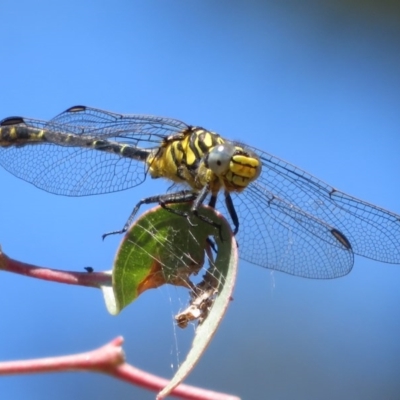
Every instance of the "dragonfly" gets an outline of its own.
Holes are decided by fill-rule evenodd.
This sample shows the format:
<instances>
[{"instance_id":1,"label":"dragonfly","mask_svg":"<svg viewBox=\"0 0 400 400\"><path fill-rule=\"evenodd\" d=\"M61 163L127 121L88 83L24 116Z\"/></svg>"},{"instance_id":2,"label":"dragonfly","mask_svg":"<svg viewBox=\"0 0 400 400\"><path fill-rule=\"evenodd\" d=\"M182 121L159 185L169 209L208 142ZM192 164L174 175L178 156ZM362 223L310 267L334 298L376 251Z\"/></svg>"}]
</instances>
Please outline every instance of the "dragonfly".
<instances>
[{"instance_id":1,"label":"dragonfly","mask_svg":"<svg viewBox=\"0 0 400 400\"><path fill-rule=\"evenodd\" d=\"M128 229L143 204L158 203L165 207L172 203L191 202L191 215L182 215L188 218L195 217L200 206L205 203L226 215L231 222L239 244L240 258L259 266L302 277L318 279L331 279L347 275L353 267L355 254L386 263L400 264L400 215L345 194L297 167L259 149L226 139L214 132L170 118L142 115L119 114L84 106L73 106L49 121L44 121L21 117L9 117L0 121L0 164L12 174L48 192L68 196L83 196L110 193L135 187L143 183L147 177L167 179L174 184L184 185L185 189L165 193L140 200L134 208L123 229L110 233L123 233Z\"/></svg>"}]
</instances>

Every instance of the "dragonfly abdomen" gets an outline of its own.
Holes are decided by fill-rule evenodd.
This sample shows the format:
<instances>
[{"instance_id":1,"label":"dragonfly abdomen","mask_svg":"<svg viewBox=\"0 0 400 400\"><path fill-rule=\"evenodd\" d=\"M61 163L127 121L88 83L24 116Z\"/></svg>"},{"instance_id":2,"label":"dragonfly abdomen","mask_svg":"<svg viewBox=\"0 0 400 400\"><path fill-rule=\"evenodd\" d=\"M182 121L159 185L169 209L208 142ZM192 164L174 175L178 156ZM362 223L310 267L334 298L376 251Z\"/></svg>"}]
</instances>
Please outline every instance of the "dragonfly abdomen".
<instances>
[{"instance_id":1,"label":"dragonfly abdomen","mask_svg":"<svg viewBox=\"0 0 400 400\"><path fill-rule=\"evenodd\" d=\"M0 126L0 146L5 147L28 144L41 143L46 141L44 133L44 130L27 126L23 124L23 119L19 117L11 117L1 121Z\"/></svg>"},{"instance_id":2,"label":"dragonfly abdomen","mask_svg":"<svg viewBox=\"0 0 400 400\"><path fill-rule=\"evenodd\" d=\"M27 125L22 117L10 117L1 121L0 126L0 147L22 146L27 145L49 143L69 147L86 148L115 154L123 157L133 159L144 162L150 153L148 149L141 149L136 146L109 140L98 139L97 137L89 135L80 135L66 132L52 128L50 129L42 129Z\"/></svg>"}]
</instances>

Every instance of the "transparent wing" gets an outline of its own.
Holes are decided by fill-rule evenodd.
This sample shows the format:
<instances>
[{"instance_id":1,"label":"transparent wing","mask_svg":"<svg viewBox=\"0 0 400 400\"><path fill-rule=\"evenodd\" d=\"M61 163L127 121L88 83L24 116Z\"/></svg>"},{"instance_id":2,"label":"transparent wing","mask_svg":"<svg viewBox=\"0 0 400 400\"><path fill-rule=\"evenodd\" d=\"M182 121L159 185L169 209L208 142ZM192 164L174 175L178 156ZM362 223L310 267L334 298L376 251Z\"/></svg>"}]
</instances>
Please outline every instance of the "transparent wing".
<instances>
[{"instance_id":1,"label":"transparent wing","mask_svg":"<svg viewBox=\"0 0 400 400\"><path fill-rule=\"evenodd\" d=\"M84 106L73 106L46 123L46 128L58 131L62 128L67 132L76 134L93 136L98 138L117 141L143 147L153 146L158 143L167 136L183 131L188 128L188 125L180 121L173 119L161 117L141 115L119 114L93 108Z\"/></svg>"},{"instance_id":2,"label":"transparent wing","mask_svg":"<svg viewBox=\"0 0 400 400\"><path fill-rule=\"evenodd\" d=\"M76 106L67 110L48 122L24 118L24 123L29 128L47 130L51 136L53 143L40 143L0 148L0 164L14 175L29 182L42 189L52 193L70 196L81 196L108 193L127 189L138 185L144 181L146 176L146 168L144 163L117 154L98 151L88 148L57 145L57 135L62 134L70 134L79 135L86 138L90 141L97 140L105 140L142 148L149 149L158 147L164 137L180 132L189 126L177 120L157 117L137 115L121 115L82 106Z\"/></svg>"},{"instance_id":3,"label":"transparent wing","mask_svg":"<svg viewBox=\"0 0 400 400\"><path fill-rule=\"evenodd\" d=\"M232 196L236 211L239 217L240 224L237 236L240 258L260 266L307 278L322 279L336 278L348 274L352 268L354 259L352 250L339 242L332 233L332 227L283 200L276 197L262 186L253 184L246 189L246 193L236 194ZM219 207L222 207L223 200L219 198Z\"/></svg>"},{"instance_id":4,"label":"transparent wing","mask_svg":"<svg viewBox=\"0 0 400 400\"><path fill-rule=\"evenodd\" d=\"M241 258L262 266L279 270L296 275L317 278L331 278L343 275L350 271L353 263L351 251L359 255L383 262L400 263L400 216L393 213L350 196L337 190L298 168L290 164L257 149L251 149L259 156L263 164L263 169L260 177L241 193L234 197L234 203L240 222L238 237ZM332 234L332 230L337 230L344 234L352 246L350 250L342 247Z\"/></svg>"}]
</instances>

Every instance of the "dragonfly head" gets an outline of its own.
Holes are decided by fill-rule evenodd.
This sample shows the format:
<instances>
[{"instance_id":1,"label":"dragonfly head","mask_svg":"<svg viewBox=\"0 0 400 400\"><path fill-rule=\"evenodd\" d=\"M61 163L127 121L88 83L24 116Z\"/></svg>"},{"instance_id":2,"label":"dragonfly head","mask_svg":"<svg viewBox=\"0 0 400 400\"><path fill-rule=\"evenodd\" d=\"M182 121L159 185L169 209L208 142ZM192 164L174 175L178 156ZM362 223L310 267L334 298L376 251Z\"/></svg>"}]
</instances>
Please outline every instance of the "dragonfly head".
<instances>
[{"instance_id":1,"label":"dragonfly head","mask_svg":"<svg viewBox=\"0 0 400 400\"><path fill-rule=\"evenodd\" d=\"M261 172L261 162L257 155L250 151L243 148L244 147L227 142L225 142L212 148L205 157L205 164L222 182L227 191L235 191L239 192L246 188L250 183L257 179Z\"/></svg>"}]
</instances>

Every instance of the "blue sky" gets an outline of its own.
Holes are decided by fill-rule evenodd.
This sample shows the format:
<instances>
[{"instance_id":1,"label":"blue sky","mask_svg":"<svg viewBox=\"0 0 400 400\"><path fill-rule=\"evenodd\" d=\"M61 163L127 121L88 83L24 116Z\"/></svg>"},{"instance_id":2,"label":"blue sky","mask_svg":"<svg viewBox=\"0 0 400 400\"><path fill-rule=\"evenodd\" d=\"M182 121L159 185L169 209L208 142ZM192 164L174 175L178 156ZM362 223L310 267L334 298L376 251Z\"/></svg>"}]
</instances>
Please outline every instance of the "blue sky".
<instances>
[{"instance_id":1,"label":"blue sky","mask_svg":"<svg viewBox=\"0 0 400 400\"><path fill-rule=\"evenodd\" d=\"M367 6L355 1L300 2L244 1L136 1L36 2L4 0L0 5L0 47L2 58L0 69L0 118L18 115L48 120L71 105L82 104L122 113L143 113L172 117L213 130L228 138L240 140L290 161L343 191L400 214L400 94L400 11L388 2L369 2ZM351 275L332 281L318 281L296 278L241 262L235 297L222 326L188 383L240 395L245 399L390 399L399 399L400 337L400 268L357 257ZM121 334L125 337L128 360L137 366L167 377L186 347L188 334L174 331L172 320L177 292L174 288L150 291L116 318L107 314L100 293L90 289L57 285L2 273L0 281L1 322L0 359L5 360L74 353L95 347ZM49 267L81 271L87 264L98 270L109 269L118 244L118 237L102 242L100 234L121 227L138 199L165 191L167 184L150 181L138 188L116 194L84 198L66 198L45 193L0 169L1 196L0 219L0 242L4 251L17 259ZM24 399L131 398L152 399L155 395L99 375L72 373L4 378L0 380L2 398Z\"/></svg>"}]
</instances>

